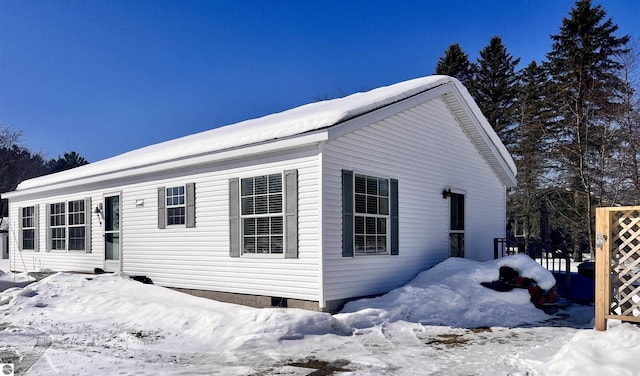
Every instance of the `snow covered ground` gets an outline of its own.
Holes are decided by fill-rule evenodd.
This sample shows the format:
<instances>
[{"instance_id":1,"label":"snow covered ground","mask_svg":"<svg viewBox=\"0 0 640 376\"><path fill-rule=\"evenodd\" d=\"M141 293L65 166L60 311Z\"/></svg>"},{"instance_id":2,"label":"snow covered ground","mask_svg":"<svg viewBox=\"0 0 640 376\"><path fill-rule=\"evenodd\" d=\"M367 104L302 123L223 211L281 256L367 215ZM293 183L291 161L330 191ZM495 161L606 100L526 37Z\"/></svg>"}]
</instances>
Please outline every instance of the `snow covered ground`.
<instances>
[{"instance_id":1,"label":"snow covered ground","mask_svg":"<svg viewBox=\"0 0 640 376\"><path fill-rule=\"evenodd\" d=\"M3 363L15 363L17 374L45 375L342 375L640 375L640 328L632 324L611 322L608 331L593 331L593 306L573 305L550 317L530 304L527 290L517 289L507 292L497 292L479 285L497 279L499 265L510 265L545 288L554 283L551 274L523 254L492 261L482 262L452 258L417 276L412 282L381 297L352 302L340 313L335 315L291 309L257 309L194 297L156 286L141 284L122 275L76 275L59 273L25 287L12 287L0 294L0 357ZM3 286L28 283L26 276L3 273L0 277Z\"/></svg>"}]
</instances>

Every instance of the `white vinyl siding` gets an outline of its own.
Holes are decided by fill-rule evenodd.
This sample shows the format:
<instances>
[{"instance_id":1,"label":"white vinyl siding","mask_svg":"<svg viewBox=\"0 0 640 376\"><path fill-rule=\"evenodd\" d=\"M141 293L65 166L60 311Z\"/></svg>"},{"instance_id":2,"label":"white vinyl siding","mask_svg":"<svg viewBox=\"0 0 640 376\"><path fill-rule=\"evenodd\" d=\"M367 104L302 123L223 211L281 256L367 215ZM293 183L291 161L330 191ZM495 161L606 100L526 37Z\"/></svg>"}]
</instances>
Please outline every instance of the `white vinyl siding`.
<instances>
[{"instance_id":1,"label":"white vinyl siding","mask_svg":"<svg viewBox=\"0 0 640 376\"><path fill-rule=\"evenodd\" d=\"M121 227L122 271L129 274L148 276L156 285L201 290L207 290L318 301L320 296L320 198L319 191L320 183L318 145L311 145L303 148L264 155L255 160L241 160L164 172L155 176L137 176L112 182L108 189L87 191L80 189L76 192L69 190L68 195L41 197L40 202L65 202L84 194L90 197L95 206L103 201L103 195L118 192L121 198ZM297 193L297 238L285 241L296 245L298 252L294 259L277 255L248 255L238 258L229 258L228 182L230 178L256 176L267 174L283 174L287 171L296 171ZM66 271L89 271L104 267L104 250L103 225L94 213L92 217L93 253L65 252L30 252L22 259L11 260L17 270L33 270L39 268ZM186 230L184 226L168 226L163 229L158 229L158 187L173 187L192 183L198 188L195 203L196 227ZM17 208L32 205L31 201L15 201L11 205L11 218L18 219ZM44 216L40 216L41 226L46 226ZM45 232L41 230L42 240Z\"/></svg>"},{"instance_id":2,"label":"white vinyl siding","mask_svg":"<svg viewBox=\"0 0 640 376\"><path fill-rule=\"evenodd\" d=\"M281 152L252 161L231 162L218 166L201 166L177 173L172 177L155 178L126 185L122 190L122 245L123 271L135 275L146 275L156 284L163 286L282 297L318 301L320 280L319 214L320 210L319 179L317 145L303 150L285 153ZM229 194L229 180L234 178L278 174L297 169L298 253L296 258L287 258L280 254L246 254L241 257L230 257ZM182 181L193 181L197 187L196 212L197 226L187 232L180 226L168 226L164 229L157 229L157 209L155 197L159 186L168 187L175 186ZM144 199L145 206L135 207L135 201Z\"/></svg>"},{"instance_id":3,"label":"white vinyl siding","mask_svg":"<svg viewBox=\"0 0 640 376\"><path fill-rule=\"evenodd\" d=\"M466 258L485 260L492 257L492 239L504 233L505 191L502 183L456 121L443 101L437 98L327 142L324 154L324 170L323 193L324 197L323 242L325 301L384 292L404 284L419 272L448 258L449 230L449 201L442 198L442 190L447 186L466 190L466 217L465 238ZM398 178L399 184L399 256L362 257L342 258L342 169L348 169L364 175Z\"/></svg>"}]
</instances>

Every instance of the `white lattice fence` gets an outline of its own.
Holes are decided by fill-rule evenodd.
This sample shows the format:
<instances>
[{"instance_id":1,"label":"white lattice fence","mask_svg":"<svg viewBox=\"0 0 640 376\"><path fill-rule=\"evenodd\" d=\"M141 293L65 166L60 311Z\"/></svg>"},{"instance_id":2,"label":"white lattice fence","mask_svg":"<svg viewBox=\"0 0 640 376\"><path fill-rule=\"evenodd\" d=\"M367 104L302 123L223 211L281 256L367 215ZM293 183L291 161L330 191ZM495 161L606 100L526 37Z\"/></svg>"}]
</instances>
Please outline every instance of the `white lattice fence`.
<instances>
[{"instance_id":1,"label":"white lattice fence","mask_svg":"<svg viewBox=\"0 0 640 376\"><path fill-rule=\"evenodd\" d=\"M614 207L610 208L598 208L596 212L596 330L606 330L606 319L615 319L629 321L640 322L640 207Z\"/></svg>"}]
</instances>

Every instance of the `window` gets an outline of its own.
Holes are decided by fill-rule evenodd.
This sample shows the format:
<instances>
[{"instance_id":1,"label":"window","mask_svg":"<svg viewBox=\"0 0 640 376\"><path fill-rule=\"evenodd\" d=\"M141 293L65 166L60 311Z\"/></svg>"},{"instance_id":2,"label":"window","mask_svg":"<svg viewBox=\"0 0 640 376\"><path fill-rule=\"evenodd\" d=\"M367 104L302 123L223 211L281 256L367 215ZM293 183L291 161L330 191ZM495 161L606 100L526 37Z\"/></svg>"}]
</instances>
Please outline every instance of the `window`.
<instances>
[{"instance_id":1,"label":"window","mask_svg":"<svg viewBox=\"0 0 640 376\"><path fill-rule=\"evenodd\" d=\"M167 225L185 225L185 186L180 186L178 187L172 187L166 189L166 199L167 221Z\"/></svg>"},{"instance_id":2,"label":"window","mask_svg":"<svg viewBox=\"0 0 640 376\"><path fill-rule=\"evenodd\" d=\"M354 230L355 250L355 254L386 254L388 250L389 199L389 180L357 174L354 176L355 206L355 213L354 218L355 226Z\"/></svg>"},{"instance_id":3,"label":"window","mask_svg":"<svg viewBox=\"0 0 640 376\"><path fill-rule=\"evenodd\" d=\"M21 235L22 239L20 244L22 250L36 250L37 248L36 244L37 230L37 221L36 206L30 206L21 208Z\"/></svg>"},{"instance_id":4,"label":"window","mask_svg":"<svg viewBox=\"0 0 640 376\"><path fill-rule=\"evenodd\" d=\"M383 178L360 174L354 174L352 170L342 170L342 206L343 210L342 227L342 257L351 257L358 255L378 255L382 254L399 255L398 179Z\"/></svg>"},{"instance_id":5,"label":"window","mask_svg":"<svg viewBox=\"0 0 640 376\"><path fill-rule=\"evenodd\" d=\"M254 253L267 254L274 253L279 254L283 253L284 236L283 217L283 190L281 174L273 174L241 179L241 192L242 246L243 253Z\"/></svg>"},{"instance_id":6,"label":"window","mask_svg":"<svg viewBox=\"0 0 640 376\"><path fill-rule=\"evenodd\" d=\"M84 250L85 246L85 238L86 234L85 229L85 204L84 200L68 201L68 214L69 250Z\"/></svg>"},{"instance_id":7,"label":"window","mask_svg":"<svg viewBox=\"0 0 640 376\"><path fill-rule=\"evenodd\" d=\"M282 173L239 178L233 178L229 180L229 213L230 257L239 257L243 254L267 254L282 255L286 258L298 258L298 201L297 170L286 170Z\"/></svg>"},{"instance_id":8,"label":"window","mask_svg":"<svg viewBox=\"0 0 640 376\"><path fill-rule=\"evenodd\" d=\"M87 211L90 206L89 200L75 200L71 201L49 204L48 227L48 245L50 250L83 250L90 251L88 246L89 236L89 232L88 228L90 220Z\"/></svg>"},{"instance_id":9,"label":"window","mask_svg":"<svg viewBox=\"0 0 640 376\"><path fill-rule=\"evenodd\" d=\"M66 250L66 232L65 209L65 203L56 203L54 204L50 204L50 238L51 240L50 245L50 249L55 250Z\"/></svg>"},{"instance_id":10,"label":"window","mask_svg":"<svg viewBox=\"0 0 640 376\"><path fill-rule=\"evenodd\" d=\"M182 186L166 187L160 187L157 189L158 197L158 228L163 229L167 226L182 226L187 228L191 228L195 227L195 183L188 183Z\"/></svg>"}]
</instances>

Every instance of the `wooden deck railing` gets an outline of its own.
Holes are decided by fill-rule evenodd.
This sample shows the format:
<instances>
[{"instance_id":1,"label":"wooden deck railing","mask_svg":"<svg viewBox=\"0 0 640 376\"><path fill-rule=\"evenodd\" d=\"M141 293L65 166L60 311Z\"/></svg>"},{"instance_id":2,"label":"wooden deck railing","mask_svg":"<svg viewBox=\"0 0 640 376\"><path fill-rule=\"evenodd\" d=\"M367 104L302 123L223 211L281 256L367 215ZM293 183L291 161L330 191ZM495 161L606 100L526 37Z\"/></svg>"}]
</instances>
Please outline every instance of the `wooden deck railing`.
<instances>
[{"instance_id":1,"label":"wooden deck railing","mask_svg":"<svg viewBox=\"0 0 640 376\"><path fill-rule=\"evenodd\" d=\"M625 321L640 322L640 206L632 207L613 207L596 209L596 267L595 276L596 282L595 303L596 330L606 330L607 324L607 319L615 319Z\"/></svg>"}]
</instances>

